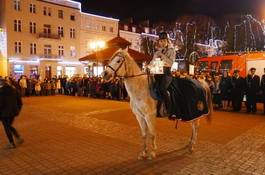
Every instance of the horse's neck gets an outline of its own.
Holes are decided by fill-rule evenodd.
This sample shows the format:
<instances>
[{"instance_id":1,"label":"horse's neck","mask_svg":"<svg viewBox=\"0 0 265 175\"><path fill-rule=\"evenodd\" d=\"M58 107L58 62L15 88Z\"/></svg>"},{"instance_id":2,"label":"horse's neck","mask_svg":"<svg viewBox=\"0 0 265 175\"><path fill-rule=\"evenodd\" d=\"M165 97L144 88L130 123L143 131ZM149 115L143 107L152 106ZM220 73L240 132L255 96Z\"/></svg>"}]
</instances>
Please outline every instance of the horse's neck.
<instances>
[{"instance_id":1,"label":"horse's neck","mask_svg":"<svg viewBox=\"0 0 265 175\"><path fill-rule=\"evenodd\" d=\"M142 72L141 70L135 62L131 61L132 62L128 64L132 66L130 66L130 69L128 73L128 76L138 75L141 76L129 77L124 76L124 81L126 88L127 91L130 96L130 97L134 97L145 96L146 93L150 93L148 91L148 87L147 76L145 75L141 75L139 74L142 74Z\"/></svg>"}]
</instances>

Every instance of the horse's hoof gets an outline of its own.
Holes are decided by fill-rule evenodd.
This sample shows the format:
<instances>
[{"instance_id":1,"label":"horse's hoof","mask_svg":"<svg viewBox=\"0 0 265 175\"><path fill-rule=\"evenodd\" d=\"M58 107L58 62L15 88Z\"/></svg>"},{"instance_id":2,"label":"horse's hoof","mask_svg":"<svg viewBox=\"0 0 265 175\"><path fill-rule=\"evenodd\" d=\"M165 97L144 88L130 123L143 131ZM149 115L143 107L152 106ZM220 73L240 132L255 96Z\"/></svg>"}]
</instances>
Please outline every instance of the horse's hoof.
<instances>
[{"instance_id":1,"label":"horse's hoof","mask_svg":"<svg viewBox=\"0 0 265 175\"><path fill-rule=\"evenodd\" d=\"M150 155L148 158L148 160L152 160L156 159L156 156L154 155Z\"/></svg>"},{"instance_id":2,"label":"horse's hoof","mask_svg":"<svg viewBox=\"0 0 265 175\"><path fill-rule=\"evenodd\" d=\"M193 152L194 151L190 149L185 153L188 154L192 154Z\"/></svg>"},{"instance_id":3,"label":"horse's hoof","mask_svg":"<svg viewBox=\"0 0 265 175\"><path fill-rule=\"evenodd\" d=\"M142 153L138 156L138 160L142 160L147 157L144 153L144 156Z\"/></svg>"}]
</instances>

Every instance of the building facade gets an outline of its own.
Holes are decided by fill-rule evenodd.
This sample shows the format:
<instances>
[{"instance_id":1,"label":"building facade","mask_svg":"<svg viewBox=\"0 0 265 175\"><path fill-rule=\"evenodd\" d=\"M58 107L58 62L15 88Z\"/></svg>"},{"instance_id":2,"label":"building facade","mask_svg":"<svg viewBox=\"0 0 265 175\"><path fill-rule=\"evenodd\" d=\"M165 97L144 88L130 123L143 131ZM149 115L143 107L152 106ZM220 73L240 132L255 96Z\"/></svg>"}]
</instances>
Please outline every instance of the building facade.
<instances>
[{"instance_id":1,"label":"building facade","mask_svg":"<svg viewBox=\"0 0 265 175\"><path fill-rule=\"evenodd\" d=\"M81 3L68 0L0 0L0 7L0 75L5 76L12 75L19 79L22 74L28 77L39 75L49 79L54 76L67 75L70 77L76 74L85 74L87 65L79 62L78 59L93 52L89 47L89 43L93 41L107 41L116 36L118 31L118 19L109 18L105 17L81 12Z\"/></svg>"}]
</instances>

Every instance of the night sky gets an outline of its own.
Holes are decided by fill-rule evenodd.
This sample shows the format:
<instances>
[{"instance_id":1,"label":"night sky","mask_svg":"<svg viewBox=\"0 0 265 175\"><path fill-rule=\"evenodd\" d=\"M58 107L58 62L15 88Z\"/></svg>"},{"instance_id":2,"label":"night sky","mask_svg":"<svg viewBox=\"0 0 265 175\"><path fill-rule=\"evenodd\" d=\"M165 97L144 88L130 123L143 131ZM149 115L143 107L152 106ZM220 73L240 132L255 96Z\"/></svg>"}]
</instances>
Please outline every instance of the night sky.
<instances>
[{"instance_id":1,"label":"night sky","mask_svg":"<svg viewBox=\"0 0 265 175\"><path fill-rule=\"evenodd\" d=\"M160 21L169 22L174 22L179 16L187 14L200 14L210 16L216 19L226 14L236 13L245 14L249 14L253 15L256 19L260 20L265 18L265 0L74 0L82 3L82 12L86 12L103 16L116 18L121 20L126 19L132 17L135 23L146 20L149 20L151 24L156 23Z\"/></svg>"}]
</instances>

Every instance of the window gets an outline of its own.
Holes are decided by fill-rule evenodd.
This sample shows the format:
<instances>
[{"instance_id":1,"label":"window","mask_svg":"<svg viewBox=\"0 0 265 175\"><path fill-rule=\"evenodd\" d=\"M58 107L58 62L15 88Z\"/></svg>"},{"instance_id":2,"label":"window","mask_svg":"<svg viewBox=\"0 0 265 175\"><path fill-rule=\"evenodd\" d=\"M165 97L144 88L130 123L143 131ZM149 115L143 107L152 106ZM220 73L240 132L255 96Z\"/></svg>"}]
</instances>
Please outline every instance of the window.
<instances>
[{"instance_id":1,"label":"window","mask_svg":"<svg viewBox=\"0 0 265 175\"><path fill-rule=\"evenodd\" d=\"M224 72L222 71L227 70L229 72L232 68L232 60L222 60L219 67L219 72Z\"/></svg>"},{"instance_id":2,"label":"window","mask_svg":"<svg viewBox=\"0 0 265 175\"><path fill-rule=\"evenodd\" d=\"M60 56L64 56L64 46L63 45L59 45L58 48L58 55Z\"/></svg>"},{"instance_id":3,"label":"window","mask_svg":"<svg viewBox=\"0 0 265 175\"><path fill-rule=\"evenodd\" d=\"M30 4L30 13L36 13L35 8L35 4L31 3Z\"/></svg>"},{"instance_id":4,"label":"window","mask_svg":"<svg viewBox=\"0 0 265 175\"><path fill-rule=\"evenodd\" d=\"M51 45L49 45L45 44L44 47L44 58L50 58L51 56Z\"/></svg>"},{"instance_id":5,"label":"window","mask_svg":"<svg viewBox=\"0 0 265 175\"><path fill-rule=\"evenodd\" d=\"M89 30L90 26L90 23L87 22L86 24L86 28L88 28Z\"/></svg>"},{"instance_id":6,"label":"window","mask_svg":"<svg viewBox=\"0 0 265 175\"><path fill-rule=\"evenodd\" d=\"M21 54L21 42L17 41L15 43L15 53L17 54Z\"/></svg>"},{"instance_id":7,"label":"window","mask_svg":"<svg viewBox=\"0 0 265 175\"><path fill-rule=\"evenodd\" d=\"M110 27L109 30L111 32L113 32L113 27Z\"/></svg>"},{"instance_id":8,"label":"window","mask_svg":"<svg viewBox=\"0 0 265 175\"><path fill-rule=\"evenodd\" d=\"M51 16L51 8L48 8L48 16Z\"/></svg>"},{"instance_id":9,"label":"window","mask_svg":"<svg viewBox=\"0 0 265 175\"><path fill-rule=\"evenodd\" d=\"M128 25L124 25L124 30L128 31Z\"/></svg>"},{"instance_id":10,"label":"window","mask_svg":"<svg viewBox=\"0 0 265 175\"><path fill-rule=\"evenodd\" d=\"M144 29L145 33L149 33L149 28L146 28Z\"/></svg>"},{"instance_id":11,"label":"window","mask_svg":"<svg viewBox=\"0 0 265 175\"><path fill-rule=\"evenodd\" d=\"M58 18L63 18L63 10L58 10Z\"/></svg>"},{"instance_id":12,"label":"window","mask_svg":"<svg viewBox=\"0 0 265 175\"><path fill-rule=\"evenodd\" d=\"M210 68L211 72L216 72L216 70L218 62L211 62L211 70Z\"/></svg>"},{"instance_id":13,"label":"window","mask_svg":"<svg viewBox=\"0 0 265 175\"><path fill-rule=\"evenodd\" d=\"M18 79L23 75L24 75L24 66L22 65L14 65L14 76L17 80Z\"/></svg>"},{"instance_id":14,"label":"window","mask_svg":"<svg viewBox=\"0 0 265 175\"><path fill-rule=\"evenodd\" d=\"M68 66L66 66L65 70L65 74L69 77L71 77L75 75L76 73L76 67Z\"/></svg>"},{"instance_id":15,"label":"window","mask_svg":"<svg viewBox=\"0 0 265 175\"><path fill-rule=\"evenodd\" d=\"M57 66L57 76L61 76L62 74L62 66Z\"/></svg>"},{"instance_id":16,"label":"window","mask_svg":"<svg viewBox=\"0 0 265 175\"><path fill-rule=\"evenodd\" d=\"M19 10L20 12L20 0L15 0L14 3L14 8L15 10Z\"/></svg>"},{"instance_id":17,"label":"window","mask_svg":"<svg viewBox=\"0 0 265 175\"><path fill-rule=\"evenodd\" d=\"M136 32L136 27L132 27L132 32L136 33L134 32Z\"/></svg>"},{"instance_id":18,"label":"window","mask_svg":"<svg viewBox=\"0 0 265 175\"><path fill-rule=\"evenodd\" d=\"M75 57L75 46L70 46L70 56Z\"/></svg>"},{"instance_id":19,"label":"window","mask_svg":"<svg viewBox=\"0 0 265 175\"><path fill-rule=\"evenodd\" d=\"M98 30L98 25L96 23L94 26L95 31L96 30Z\"/></svg>"},{"instance_id":20,"label":"window","mask_svg":"<svg viewBox=\"0 0 265 175\"><path fill-rule=\"evenodd\" d=\"M61 37L65 36L64 35L63 31L63 27L62 26L58 26L58 35Z\"/></svg>"},{"instance_id":21,"label":"window","mask_svg":"<svg viewBox=\"0 0 265 175\"><path fill-rule=\"evenodd\" d=\"M200 61L198 64L197 71L208 71L208 61Z\"/></svg>"},{"instance_id":22,"label":"window","mask_svg":"<svg viewBox=\"0 0 265 175\"><path fill-rule=\"evenodd\" d=\"M36 54L36 43L30 43L30 54Z\"/></svg>"},{"instance_id":23,"label":"window","mask_svg":"<svg viewBox=\"0 0 265 175\"><path fill-rule=\"evenodd\" d=\"M36 34L36 23L34 22L30 22L30 33L32 33Z\"/></svg>"},{"instance_id":24,"label":"window","mask_svg":"<svg viewBox=\"0 0 265 175\"><path fill-rule=\"evenodd\" d=\"M71 13L70 18L70 20L75 21L75 14L73 13Z\"/></svg>"},{"instance_id":25,"label":"window","mask_svg":"<svg viewBox=\"0 0 265 175\"><path fill-rule=\"evenodd\" d=\"M106 26L102 26L102 31L106 31Z\"/></svg>"},{"instance_id":26,"label":"window","mask_svg":"<svg viewBox=\"0 0 265 175\"><path fill-rule=\"evenodd\" d=\"M46 15L47 15L46 7L44 5L43 14Z\"/></svg>"},{"instance_id":27,"label":"window","mask_svg":"<svg viewBox=\"0 0 265 175\"><path fill-rule=\"evenodd\" d=\"M75 29L74 28L70 28L70 38L75 38Z\"/></svg>"},{"instance_id":28,"label":"window","mask_svg":"<svg viewBox=\"0 0 265 175\"><path fill-rule=\"evenodd\" d=\"M14 31L19 32L21 32L21 20L16 20L15 18L14 23Z\"/></svg>"}]
</instances>

